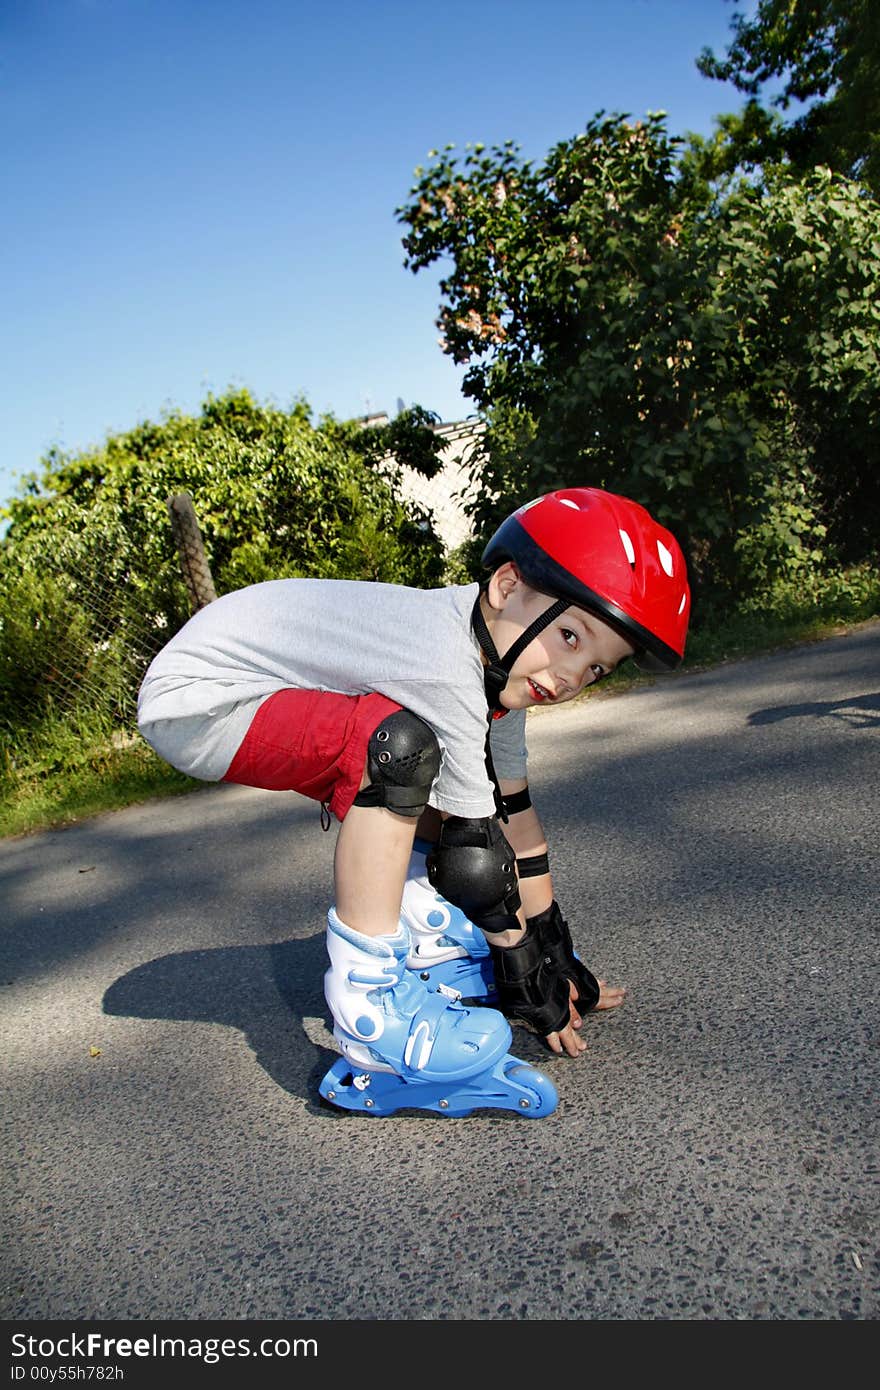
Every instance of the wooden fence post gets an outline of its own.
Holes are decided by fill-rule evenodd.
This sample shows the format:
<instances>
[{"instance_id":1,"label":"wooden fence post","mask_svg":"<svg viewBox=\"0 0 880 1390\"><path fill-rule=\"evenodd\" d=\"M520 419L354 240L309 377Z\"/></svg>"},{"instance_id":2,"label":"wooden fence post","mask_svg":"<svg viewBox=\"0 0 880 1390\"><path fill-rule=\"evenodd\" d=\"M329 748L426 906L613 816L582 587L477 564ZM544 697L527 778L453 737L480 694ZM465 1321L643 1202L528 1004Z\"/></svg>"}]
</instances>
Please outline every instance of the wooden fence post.
<instances>
[{"instance_id":1,"label":"wooden fence post","mask_svg":"<svg viewBox=\"0 0 880 1390\"><path fill-rule=\"evenodd\" d=\"M168 497L167 506L171 519L172 529L179 553L182 572L189 594L193 612L215 600L217 596L191 496L187 492Z\"/></svg>"}]
</instances>

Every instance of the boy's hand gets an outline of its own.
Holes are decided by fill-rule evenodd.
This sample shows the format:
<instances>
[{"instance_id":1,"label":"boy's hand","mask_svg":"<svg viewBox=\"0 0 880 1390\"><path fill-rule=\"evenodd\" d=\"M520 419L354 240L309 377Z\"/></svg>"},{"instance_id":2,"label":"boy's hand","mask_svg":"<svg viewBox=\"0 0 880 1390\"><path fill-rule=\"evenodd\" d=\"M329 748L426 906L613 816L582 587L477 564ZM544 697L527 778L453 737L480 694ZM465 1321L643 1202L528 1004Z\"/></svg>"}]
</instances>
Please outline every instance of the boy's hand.
<instances>
[{"instance_id":1,"label":"boy's hand","mask_svg":"<svg viewBox=\"0 0 880 1390\"><path fill-rule=\"evenodd\" d=\"M559 1055L565 1054L575 1059L586 1049L587 1043L575 1030L580 1029L583 1021L575 1006L578 992L573 982L569 981L571 1022L565 1029L547 1035L545 1040L550 1050ZM597 981L599 988L599 997L593 1011L612 1009L620 1006L624 1001L627 991L625 987L608 986L606 982L601 979Z\"/></svg>"},{"instance_id":2,"label":"boy's hand","mask_svg":"<svg viewBox=\"0 0 880 1390\"><path fill-rule=\"evenodd\" d=\"M569 995L570 1023L563 1029L545 1036L544 1040L550 1050L559 1055L566 1054L574 1058L578 1057L586 1048L586 1041L574 1031L582 1026L582 1019L576 1007L577 990L573 982L569 981Z\"/></svg>"},{"instance_id":3,"label":"boy's hand","mask_svg":"<svg viewBox=\"0 0 880 1390\"><path fill-rule=\"evenodd\" d=\"M586 1041L579 1035L585 1010L616 1008L622 1003L626 992L622 987L612 987L592 976L574 954L567 927L555 902L550 910L529 920L527 931L511 943L493 940L489 942L501 1010L507 1017L519 1019L542 1038L551 1052L576 1059L586 1048ZM546 1033L547 1024L565 1021L567 1013L567 1022Z\"/></svg>"}]
</instances>

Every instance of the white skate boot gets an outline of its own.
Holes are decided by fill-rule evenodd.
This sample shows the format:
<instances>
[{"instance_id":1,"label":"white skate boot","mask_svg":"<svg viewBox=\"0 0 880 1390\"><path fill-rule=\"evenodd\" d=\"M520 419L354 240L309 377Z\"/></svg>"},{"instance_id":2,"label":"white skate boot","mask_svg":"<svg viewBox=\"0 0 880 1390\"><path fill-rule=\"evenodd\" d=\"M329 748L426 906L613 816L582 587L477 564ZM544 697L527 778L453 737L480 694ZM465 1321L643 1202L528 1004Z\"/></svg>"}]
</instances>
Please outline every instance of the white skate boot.
<instances>
[{"instance_id":1,"label":"white skate boot","mask_svg":"<svg viewBox=\"0 0 880 1390\"><path fill-rule=\"evenodd\" d=\"M429 882L426 866L427 843L416 840L409 865L401 906L401 923L410 930L411 944L407 964L431 990L436 990L442 985L452 989L463 1000L493 1005L497 999L490 951L483 932L472 923L462 911L440 895Z\"/></svg>"}]
</instances>

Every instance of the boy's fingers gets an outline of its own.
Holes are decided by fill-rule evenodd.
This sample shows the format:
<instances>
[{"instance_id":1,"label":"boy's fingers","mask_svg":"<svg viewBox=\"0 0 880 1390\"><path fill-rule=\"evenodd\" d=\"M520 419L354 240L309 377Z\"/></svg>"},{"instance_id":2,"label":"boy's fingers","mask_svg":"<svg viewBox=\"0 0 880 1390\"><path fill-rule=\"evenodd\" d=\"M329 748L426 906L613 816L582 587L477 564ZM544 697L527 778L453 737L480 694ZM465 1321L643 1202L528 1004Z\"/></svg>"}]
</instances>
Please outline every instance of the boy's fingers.
<instances>
[{"instance_id":1,"label":"boy's fingers","mask_svg":"<svg viewBox=\"0 0 880 1390\"><path fill-rule=\"evenodd\" d=\"M576 1001L578 997L578 991L573 981L569 980L570 998L570 1026L577 1029L581 1027L583 1021L581 1016L576 1007Z\"/></svg>"},{"instance_id":2,"label":"boy's fingers","mask_svg":"<svg viewBox=\"0 0 880 1390\"><path fill-rule=\"evenodd\" d=\"M609 987L604 980L599 980L600 996L595 1006L596 1010L608 1009L618 1007L625 999L627 992L626 987Z\"/></svg>"},{"instance_id":3,"label":"boy's fingers","mask_svg":"<svg viewBox=\"0 0 880 1390\"><path fill-rule=\"evenodd\" d=\"M574 1058L578 1057L580 1053L586 1050L586 1043L576 1034L571 1026L567 1026L564 1030L547 1035L545 1040L552 1051L558 1055L566 1054Z\"/></svg>"}]
</instances>

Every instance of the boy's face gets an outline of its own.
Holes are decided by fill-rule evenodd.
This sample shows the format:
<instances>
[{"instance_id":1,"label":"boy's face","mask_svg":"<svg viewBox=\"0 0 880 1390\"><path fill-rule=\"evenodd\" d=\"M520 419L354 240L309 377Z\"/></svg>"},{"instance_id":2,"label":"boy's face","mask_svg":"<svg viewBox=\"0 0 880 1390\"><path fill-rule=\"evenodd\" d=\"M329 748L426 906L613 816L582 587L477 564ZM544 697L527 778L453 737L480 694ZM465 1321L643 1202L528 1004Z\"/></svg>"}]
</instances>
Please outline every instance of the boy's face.
<instances>
[{"instance_id":1,"label":"boy's face","mask_svg":"<svg viewBox=\"0 0 880 1390\"><path fill-rule=\"evenodd\" d=\"M543 705L556 705L572 699L583 689L613 671L619 663L634 652L634 648L609 625L585 610L572 606L549 624L517 658L500 698L502 706L510 710ZM532 623L553 604L556 600L527 586L513 563L508 562L495 571L489 583L486 621L498 651L503 655Z\"/></svg>"}]
</instances>

